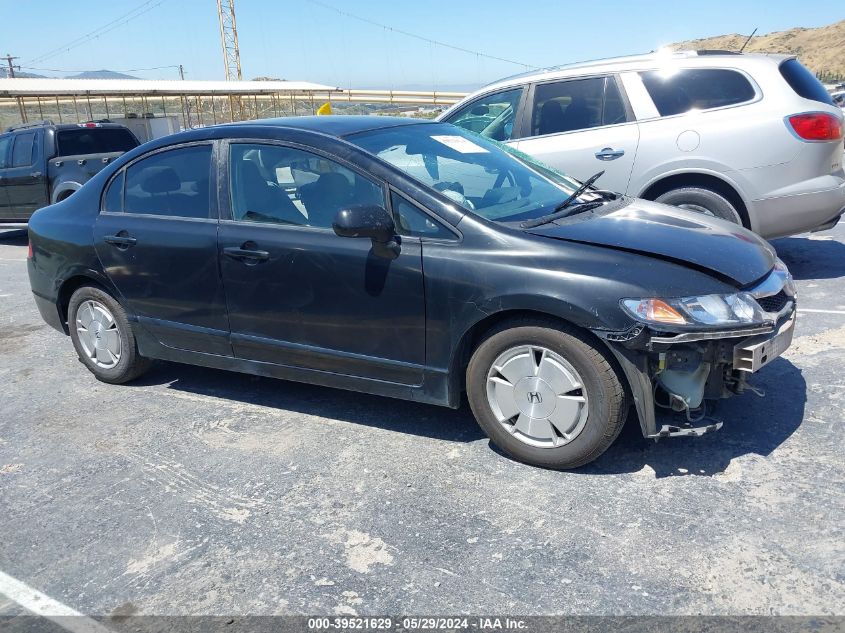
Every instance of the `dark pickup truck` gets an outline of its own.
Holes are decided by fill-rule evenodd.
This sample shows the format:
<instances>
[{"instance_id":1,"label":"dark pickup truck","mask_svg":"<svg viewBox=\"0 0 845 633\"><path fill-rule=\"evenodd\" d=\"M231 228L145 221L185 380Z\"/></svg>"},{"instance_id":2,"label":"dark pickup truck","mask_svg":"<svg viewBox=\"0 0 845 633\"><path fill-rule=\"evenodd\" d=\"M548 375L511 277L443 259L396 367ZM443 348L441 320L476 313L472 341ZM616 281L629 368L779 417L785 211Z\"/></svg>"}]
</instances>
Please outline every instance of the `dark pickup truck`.
<instances>
[{"instance_id":1,"label":"dark pickup truck","mask_svg":"<svg viewBox=\"0 0 845 633\"><path fill-rule=\"evenodd\" d=\"M9 128L0 135L0 223L25 223L38 208L63 200L78 189L115 158L139 145L137 138L125 126L104 122L92 122L76 124L54 124L48 121Z\"/></svg>"}]
</instances>

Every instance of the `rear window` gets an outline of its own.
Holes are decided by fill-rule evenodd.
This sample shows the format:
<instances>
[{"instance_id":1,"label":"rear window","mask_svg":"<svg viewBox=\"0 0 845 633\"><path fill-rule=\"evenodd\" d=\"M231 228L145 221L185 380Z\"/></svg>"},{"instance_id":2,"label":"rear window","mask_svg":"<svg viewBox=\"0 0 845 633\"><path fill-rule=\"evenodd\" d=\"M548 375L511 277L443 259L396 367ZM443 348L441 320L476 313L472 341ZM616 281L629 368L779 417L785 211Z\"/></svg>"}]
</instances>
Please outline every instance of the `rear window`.
<instances>
[{"instance_id":1,"label":"rear window","mask_svg":"<svg viewBox=\"0 0 845 633\"><path fill-rule=\"evenodd\" d=\"M796 93L803 98L831 105L833 105L833 101L830 95L818 79L805 67L796 59L789 59L781 64L779 68L781 74L786 81L794 91Z\"/></svg>"},{"instance_id":2,"label":"rear window","mask_svg":"<svg viewBox=\"0 0 845 633\"><path fill-rule=\"evenodd\" d=\"M755 96L754 88L745 76L736 71L724 69L686 69L671 73L660 71L649 71L641 73L642 80L661 116L669 116L684 113L693 110L703 110L734 105L752 100Z\"/></svg>"},{"instance_id":3,"label":"rear window","mask_svg":"<svg viewBox=\"0 0 845 633\"><path fill-rule=\"evenodd\" d=\"M91 154L100 154L116 152L125 152L134 148L139 144L129 130L121 128L78 128L80 129L61 130L57 132L57 142L58 156L67 156Z\"/></svg>"}]
</instances>

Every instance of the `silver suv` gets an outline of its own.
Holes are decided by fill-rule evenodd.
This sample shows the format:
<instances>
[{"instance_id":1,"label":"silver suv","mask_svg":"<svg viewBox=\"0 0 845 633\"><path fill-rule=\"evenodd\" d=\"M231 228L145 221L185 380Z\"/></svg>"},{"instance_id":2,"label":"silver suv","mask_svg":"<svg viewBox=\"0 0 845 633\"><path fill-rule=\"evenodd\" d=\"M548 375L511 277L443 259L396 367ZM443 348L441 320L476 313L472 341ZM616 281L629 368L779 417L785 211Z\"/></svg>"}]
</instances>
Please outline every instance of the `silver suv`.
<instances>
[{"instance_id":1,"label":"silver suv","mask_svg":"<svg viewBox=\"0 0 845 633\"><path fill-rule=\"evenodd\" d=\"M605 173L598 184L605 188L706 213L741 224L768 238L833 227L845 210L845 173L843 169L843 114L814 75L792 56L701 51L669 52L583 63L503 79L469 96L438 118L507 144L581 180L604 169Z\"/></svg>"}]
</instances>

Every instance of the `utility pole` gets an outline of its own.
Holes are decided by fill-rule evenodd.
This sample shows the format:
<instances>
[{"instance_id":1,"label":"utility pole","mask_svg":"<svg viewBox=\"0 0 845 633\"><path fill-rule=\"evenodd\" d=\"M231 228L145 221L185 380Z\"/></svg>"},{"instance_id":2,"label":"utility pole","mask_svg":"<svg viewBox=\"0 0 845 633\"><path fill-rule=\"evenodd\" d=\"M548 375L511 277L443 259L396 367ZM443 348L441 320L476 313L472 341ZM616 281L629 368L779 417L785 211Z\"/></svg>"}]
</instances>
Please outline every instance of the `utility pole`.
<instances>
[{"instance_id":1,"label":"utility pole","mask_svg":"<svg viewBox=\"0 0 845 633\"><path fill-rule=\"evenodd\" d=\"M179 66L179 72L181 80L185 81L183 80L185 79L184 74L183 66L181 63Z\"/></svg>"},{"instance_id":2,"label":"utility pole","mask_svg":"<svg viewBox=\"0 0 845 633\"><path fill-rule=\"evenodd\" d=\"M4 58L8 64L8 78L15 78L15 68L20 68L20 66L16 66L11 63L19 57L14 57L7 53L6 57Z\"/></svg>"}]
</instances>

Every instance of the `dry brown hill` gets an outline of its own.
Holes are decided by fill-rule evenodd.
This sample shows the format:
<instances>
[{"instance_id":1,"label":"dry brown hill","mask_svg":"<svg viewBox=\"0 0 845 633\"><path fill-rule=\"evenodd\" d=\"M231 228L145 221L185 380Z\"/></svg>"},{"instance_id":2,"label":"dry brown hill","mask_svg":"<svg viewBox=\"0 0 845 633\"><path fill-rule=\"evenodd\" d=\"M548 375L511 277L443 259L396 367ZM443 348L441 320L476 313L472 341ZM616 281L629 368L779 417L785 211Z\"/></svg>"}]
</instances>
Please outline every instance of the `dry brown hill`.
<instances>
[{"instance_id":1,"label":"dry brown hill","mask_svg":"<svg viewBox=\"0 0 845 633\"><path fill-rule=\"evenodd\" d=\"M796 54L805 65L814 72L823 76L845 77L845 19L827 26L816 28L794 28L786 31L774 32L764 35L756 34L745 48L745 52L763 52ZM739 50L748 35L732 34L681 42L669 46L675 49L708 49Z\"/></svg>"}]
</instances>

